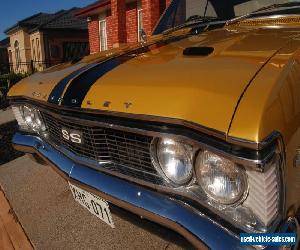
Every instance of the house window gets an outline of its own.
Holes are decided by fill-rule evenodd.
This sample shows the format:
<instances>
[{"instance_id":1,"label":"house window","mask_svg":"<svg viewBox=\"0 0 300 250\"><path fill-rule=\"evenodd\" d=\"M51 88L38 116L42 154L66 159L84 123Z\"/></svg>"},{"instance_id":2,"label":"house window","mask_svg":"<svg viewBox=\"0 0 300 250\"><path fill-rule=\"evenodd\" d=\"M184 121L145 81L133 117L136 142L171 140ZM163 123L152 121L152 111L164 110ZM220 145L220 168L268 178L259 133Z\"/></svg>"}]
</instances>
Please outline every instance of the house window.
<instances>
[{"instance_id":1,"label":"house window","mask_svg":"<svg viewBox=\"0 0 300 250\"><path fill-rule=\"evenodd\" d=\"M141 2L139 0L138 2L137 14L138 20L138 41L142 40L141 39L142 34L143 30L143 11L141 6Z\"/></svg>"},{"instance_id":2,"label":"house window","mask_svg":"<svg viewBox=\"0 0 300 250\"><path fill-rule=\"evenodd\" d=\"M33 58L32 57L33 61L36 61L36 51L34 43L34 39L32 39L32 44Z\"/></svg>"},{"instance_id":3,"label":"house window","mask_svg":"<svg viewBox=\"0 0 300 250\"><path fill-rule=\"evenodd\" d=\"M89 54L89 47L87 42L64 42L63 45L63 60L66 61L77 61L81 58Z\"/></svg>"},{"instance_id":4,"label":"house window","mask_svg":"<svg viewBox=\"0 0 300 250\"><path fill-rule=\"evenodd\" d=\"M19 43L18 41L15 41L14 45L15 53L16 69L18 70L20 68L21 64L20 54Z\"/></svg>"},{"instance_id":5,"label":"house window","mask_svg":"<svg viewBox=\"0 0 300 250\"><path fill-rule=\"evenodd\" d=\"M36 38L36 43L37 57L37 61L40 61L40 42L38 38Z\"/></svg>"},{"instance_id":6,"label":"house window","mask_svg":"<svg viewBox=\"0 0 300 250\"><path fill-rule=\"evenodd\" d=\"M59 58L60 56L60 47L57 45L51 45L50 48L50 56L53 58Z\"/></svg>"},{"instance_id":7,"label":"house window","mask_svg":"<svg viewBox=\"0 0 300 250\"><path fill-rule=\"evenodd\" d=\"M107 50L107 36L106 21L107 20L103 19L99 21L99 25L100 39L100 51L104 51Z\"/></svg>"},{"instance_id":8,"label":"house window","mask_svg":"<svg viewBox=\"0 0 300 250\"><path fill-rule=\"evenodd\" d=\"M8 55L9 55L9 59L10 71L13 71L13 63L12 59L13 55L12 57L12 52L13 51L9 50Z\"/></svg>"}]
</instances>

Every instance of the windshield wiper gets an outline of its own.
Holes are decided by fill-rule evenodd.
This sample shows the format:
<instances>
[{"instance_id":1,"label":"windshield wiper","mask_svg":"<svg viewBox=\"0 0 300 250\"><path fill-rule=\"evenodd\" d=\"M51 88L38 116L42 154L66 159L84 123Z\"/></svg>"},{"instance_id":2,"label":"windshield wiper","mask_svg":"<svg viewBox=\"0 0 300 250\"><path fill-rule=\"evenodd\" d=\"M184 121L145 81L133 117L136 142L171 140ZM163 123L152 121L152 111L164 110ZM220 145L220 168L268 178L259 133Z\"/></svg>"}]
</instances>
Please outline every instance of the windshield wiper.
<instances>
[{"instance_id":1,"label":"windshield wiper","mask_svg":"<svg viewBox=\"0 0 300 250\"><path fill-rule=\"evenodd\" d=\"M183 24L176 26L161 33L165 34L165 35L180 29L183 28L191 26L197 24L202 23L200 24L209 23L213 21L220 21L221 19L217 17L211 17L207 16L205 17L197 15L196 15L189 17Z\"/></svg>"},{"instance_id":2,"label":"windshield wiper","mask_svg":"<svg viewBox=\"0 0 300 250\"><path fill-rule=\"evenodd\" d=\"M279 8L288 7L300 6L300 2L287 2L289 3L274 4L260 8L252 12L245 14L241 16L236 17L227 21L226 24L226 25L230 25L235 23L246 19L254 15L260 13L258 12L263 12L271 10L275 10Z\"/></svg>"},{"instance_id":3,"label":"windshield wiper","mask_svg":"<svg viewBox=\"0 0 300 250\"><path fill-rule=\"evenodd\" d=\"M192 16L191 16L185 21L183 25L187 25L191 23L204 22L209 22L213 20L219 20L219 18L218 17L204 16L194 15Z\"/></svg>"}]
</instances>

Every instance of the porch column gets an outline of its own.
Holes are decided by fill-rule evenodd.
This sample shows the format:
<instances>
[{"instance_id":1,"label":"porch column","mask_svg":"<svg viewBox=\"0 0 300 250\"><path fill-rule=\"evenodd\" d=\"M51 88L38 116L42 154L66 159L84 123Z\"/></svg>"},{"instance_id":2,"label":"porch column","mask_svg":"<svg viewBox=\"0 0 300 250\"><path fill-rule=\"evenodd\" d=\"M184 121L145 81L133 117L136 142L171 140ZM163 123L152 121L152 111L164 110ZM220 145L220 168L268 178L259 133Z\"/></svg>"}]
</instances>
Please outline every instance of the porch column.
<instances>
[{"instance_id":1,"label":"porch column","mask_svg":"<svg viewBox=\"0 0 300 250\"><path fill-rule=\"evenodd\" d=\"M98 53L100 50L100 41L99 24L99 19L97 15L93 16L92 16L90 21L88 21L88 30L89 38L90 52L91 54Z\"/></svg>"},{"instance_id":2,"label":"porch column","mask_svg":"<svg viewBox=\"0 0 300 250\"><path fill-rule=\"evenodd\" d=\"M143 18L143 26L145 33L146 31L147 36L150 36L160 16L160 1L158 0L142 0Z\"/></svg>"},{"instance_id":3,"label":"porch column","mask_svg":"<svg viewBox=\"0 0 300 250\"><path fill-rule=\"evenodd\" d=\"M126 5L125 0L111 0L111 5L112 25L111 30L112 36L111 36L113 47L118 47L122 43L126 43L127 38L126 35Z\"/></svg>"}]
</instances>

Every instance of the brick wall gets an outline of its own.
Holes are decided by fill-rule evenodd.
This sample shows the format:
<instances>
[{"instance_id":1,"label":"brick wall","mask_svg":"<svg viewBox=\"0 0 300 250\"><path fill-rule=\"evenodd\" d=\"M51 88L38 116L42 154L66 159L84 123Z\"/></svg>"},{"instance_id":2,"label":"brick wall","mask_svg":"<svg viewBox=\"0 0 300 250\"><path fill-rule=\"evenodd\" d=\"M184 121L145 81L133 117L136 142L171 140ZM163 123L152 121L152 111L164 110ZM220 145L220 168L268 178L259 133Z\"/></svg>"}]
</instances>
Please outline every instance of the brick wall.
<instances>
[{"instance_id":1,"label":"brick wall","mask_svg":"<svg viewBox=\"0 0 300 250\"><path fill-rule=\"evenodd\" d=\"M124 0L111 0L111 10L106 17L107 37L108 49L119 46L119 44L124 43L134 43L138 41L138 32L137 1L126 5ZM165 8L169 5L172 0L141 0L143 12L143 23L144 29L147 35L150 36L156 24ZM99 23L99 19L98 15L94 15L91 20L88 25L89 31L90 53L96 53L100 51Z\"/></svg>"},{"instance_id":2,"label":"brick wall","mask_svg":"<svg viewBox=\"0 0 300 250\"><path fill-rule=\"evenodd\" d=\"M107 36L107 41L108 49L112 49L113 47L113 42L114 36L113 34L114 30L113 32L114 22L113 18L110 14L110 16L107 16L106 19Z\"/></svg>"},{"instance_id":3,"label":"brick wall","mask_svg":"<svg viewBox=\"0 0 300 250\"><path fill-rule=\"evenodd\" d=\"M160 1L158 0L142 0L143 18L143 23L144 29L147 35L150 36L160 16Z\"/></svg>"},{"instance_id":4,"label":"brick wall","mask_svg":"<svg viewBox=\"0 0 300 250\"><path fill-rule=\"evenodd\" d=\"M122 43L126 43L126 5L124 0L111 0L111 9L112 19L111 26L110 28L112 33L111 36L112 42L114 47L118 47L118 45Z\"/></svg>"},{"instance_id":5,"label":"brick wall","mask_svg":"<svg viewBox=\"0 0 300 250\"><path fill-rule=\"evenodd\" d=\"M99 21L98 16L93 16L91 21L88 24L89 38L90 48L90 52L91 54L96 53L100 51L100 45L99 28Z\"/></svg>"},{"instance_id":6,"label":"brick wall","mask_svg":"<svg viewBox=\"0 0 300 250\"><path fill-rule=\"evenodd\" d=\"M138 41L138 30L137 32L138 26L137 7L137 3L133 3L127 6L126 15L126 29L127 43L134 43Z\"/></svg>"}]
</instances>

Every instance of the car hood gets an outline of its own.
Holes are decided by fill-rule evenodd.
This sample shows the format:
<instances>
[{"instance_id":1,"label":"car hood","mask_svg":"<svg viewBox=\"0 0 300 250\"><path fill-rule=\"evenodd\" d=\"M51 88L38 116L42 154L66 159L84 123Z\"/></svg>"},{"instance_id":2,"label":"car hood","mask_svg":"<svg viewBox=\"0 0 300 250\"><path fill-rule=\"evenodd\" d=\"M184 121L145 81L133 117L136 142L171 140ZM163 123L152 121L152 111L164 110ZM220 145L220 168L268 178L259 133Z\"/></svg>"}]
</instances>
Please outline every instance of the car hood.
<instances>
[{"instance_id":1,"label":"car hood","mask_svg":"<svg viewBox=\"0 0 300 250\"><path fill-rule=\"evenodd\" d=\"M157 45L150 46L141 53L131 54L130 59L120 60L116 65L109 65L106 60L102 65L103 74L98 75L97 79L92 79L94 75L88 74L77 82L77 88L72 83L71 73L83 67L87 67L91 63L86 60L69 67L58 67L56 71L51 70L47 72L35 74L14 86L10 92L9 96L25 96L45 101L49 98L59 83L69 75L68 82L65 86L63 93L67 93L72 100L72 95L76 96L76 92L84 95L79 105L83 108L171 118L192 122L227 134L235 108L247 86L262 67L288 40L288 36L275 36L280 39L273 40L274 35L281 31L274 29L243 29L239 30L219 29L179 39L176 35ZM210 55L184 55L183 50L193 47L209 47L214 49ZM62 106L65 102L60 102Z\"/></svg>"}]
</instances>

